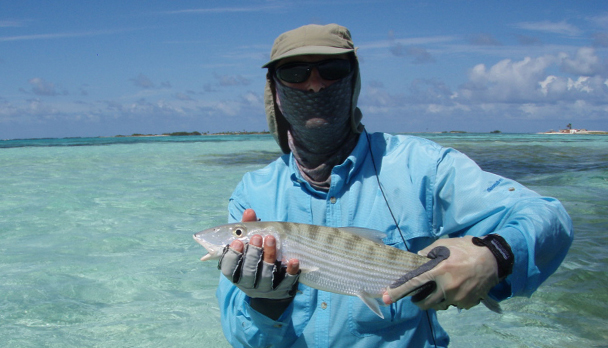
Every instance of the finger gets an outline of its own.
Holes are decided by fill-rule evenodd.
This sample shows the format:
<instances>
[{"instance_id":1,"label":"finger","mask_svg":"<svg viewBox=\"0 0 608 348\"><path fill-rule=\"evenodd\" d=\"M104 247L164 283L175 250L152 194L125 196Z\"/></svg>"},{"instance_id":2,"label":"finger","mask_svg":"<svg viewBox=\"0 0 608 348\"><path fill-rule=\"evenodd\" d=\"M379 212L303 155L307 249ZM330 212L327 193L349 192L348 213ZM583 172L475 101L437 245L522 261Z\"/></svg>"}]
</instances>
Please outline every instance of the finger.
<instances>
[{"instance_id":1,"label":"finger","mask_svg":"<svg viewBox=\"0 0 608 348\"><path fill-rule=\"evenodd\" d=\"M436 290L437 286L435 281L431 281L424 284L409 294L408 295L412 296L412 302L418 302L423 300L426 298Z\"/></svg>"},{"instance_id":2,"label":"finger","mask_svg":"<svg viewBox=\"0 0 608 348\"><path fill-rule=\"evenodd\" d=\"M411 288L407 288L404 286L398 289L389 288L384 292L382 296L382 300L385 305L389 305L396 302L402 298L408 296L412 297L411 301L415 303L427 297L435 288L429 289L427 284L435 284L435 282L429 282L418 287ZM415 284L412 280L410 284Z\"/></svg>"},{"instance_id":3,"label":"finger","mask_svg":"<svg viewBox=\"0 0 608 348\"><path fill-rule=\"evenodd\" d=\"M246 209L243 214L242 218L242 222L249 222L258 221L257 215L253 209Z\"/></svg>"},{"instance_id":4,"label":"finger","mask_svg":"<svg viewBox=\"0 0 608 348\"><path fill-rule=\"evenodd\" d=\"M272 236L270 235L265 237L264 244L264 256L263 260L267 263L272 264L276 261L276 239Z\"/></svg>"},{"instance_id":5,"label":"finger","mask_svg":"<svg viewBox=\"0 0 608 348\"><path fill-rule=\"evenodd\" d=\"M391 285L386 289L385 295L383 295L383 302L386 304L391 304L397 301L406 296L417 294L418 292L417 290L426 283L434 279L427 273L423 274L419 276L409 279L409 273L397 282Z\"/></svg>"},{"instance_id":6,"label":"finger","mask_svg":"<svg viewBox=\"0 0 608 348\"><path fill-rule=\"evenodd\" d=\"M250 289L255 288L258 281L258 273L260 269L260 264L262 259L263 251L261 247L255 245L250 243L246 248L245 254L243 258L242 269L241 274L241 278L238 282L241 288Z\"/></svg>"},{"instance_id":7,"label":"finger","mask_svg":"<svg viewBox=\"0 0 608 348\"><path fill-rule=\"evenodd\" d=\"M430 245L426 247L419 251L418 252L419 255L424 256L428 256L429 253L434 249L438 247L446 247L449 245L446 245L446 239L442 239L444 238L437 240Z\"/></svg>"},{"instance_id":8,"label":"finger","mask_svg":"<svg viewBox=\"0 0 608 348\"><path fill-rule=\"evenodd\" d=\"M273 290L274 281L274 277L276 269L276 265L263 262L259 277L260 279L257 285L257 289L260 293L265 294Z\"/></svg>"},{"instance_id":9,"label":"finger","mask_svg":"<svg viewBox=\"0 0 608 348\"><path fill-rule=\"evenodd\" d=\"M230 248L231 248L236 251L240 253L242 253L244 248L244 243L239 240L235 240L230 244Z\"/></svg>"},{"instance_id":10,"label":"finger","mask_svg":"<svg viewBox=\"0 0 608 348\"><path fill-rule=\"evenodd\" d=\"M438 310L444 310L449 307L450 303L446 301L446 296L440 288L436 289L436 290L423 300L413 303L422 309L425 310L432 308Z\"/></svg>"},{"instance_id":11,"label":"finger","mask_svg":"<svg viewBox=\"0 0 608 348\"><path fill-rule=\"evenodd\" d=\"M257 235L252 236L249 242L249 244L257 247L262 247L262 238L261 236L256 234Z\"/></svg>"},{"instance_id":12,"label":"finger","mask_svg":"<svg viewBox=\"0 0 608 348\"><path fill-rule=\"evenodd\" d=\"M286 272L291 275L296 275L299 271L299 260L295 259L292 259L288 261Z\"/></svg>"},{"instance_id":13,"label":"finger","mask_svg":"<svg viewBox=\"0 0 608 348\"><path fill-rule=\"evenodd\" d=\"M393 303L395 303L394 302L386 290L383 294L382 299L382 300L385 305L389 305Z\"/></svg>"}]
</instances>

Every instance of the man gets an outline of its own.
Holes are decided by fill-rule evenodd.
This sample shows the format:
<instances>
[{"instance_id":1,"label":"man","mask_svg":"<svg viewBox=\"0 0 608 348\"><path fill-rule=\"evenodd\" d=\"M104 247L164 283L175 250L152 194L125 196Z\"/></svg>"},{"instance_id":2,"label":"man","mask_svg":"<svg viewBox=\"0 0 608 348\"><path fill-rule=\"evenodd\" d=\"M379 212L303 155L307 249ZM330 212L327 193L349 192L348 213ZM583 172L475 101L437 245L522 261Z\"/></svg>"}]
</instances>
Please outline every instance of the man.
<instances>
[{"instance_id":1,"label":"man","mask_svg":"<svg viewBox=\"0 0 608 348\"><path fill-rule=\"evenodd\" d=\"M561 263L572 241L571 219L557 200L540 196L511 180L483 171L471 160L459 152L420 138L379 133L368 134L361 123L362 114L356 106L360 87L359 67L354 45L346 28L334 24L326 26L309 25L284 33L276 39L269 60L265 98L269 129L285 154L265 168L245 175L231 197L229 205L230 221L286 221L338 227L353 226L376 229L386 233L384 242L395 247L429 256L429 263L395 281L384 294L383 320L357 298L320 291L298 283L298 260L289 260L282 270L275 267L276 250L274 237L253 237L248 245L238 241L233 242L220 263L223 275L217 292L224 334L235 347L441 347L448 346L448 336L438 323L435 311L450 307L469 308L488 298L500 300L519 295L529 296Z\"/></svg>"}]
</instances>

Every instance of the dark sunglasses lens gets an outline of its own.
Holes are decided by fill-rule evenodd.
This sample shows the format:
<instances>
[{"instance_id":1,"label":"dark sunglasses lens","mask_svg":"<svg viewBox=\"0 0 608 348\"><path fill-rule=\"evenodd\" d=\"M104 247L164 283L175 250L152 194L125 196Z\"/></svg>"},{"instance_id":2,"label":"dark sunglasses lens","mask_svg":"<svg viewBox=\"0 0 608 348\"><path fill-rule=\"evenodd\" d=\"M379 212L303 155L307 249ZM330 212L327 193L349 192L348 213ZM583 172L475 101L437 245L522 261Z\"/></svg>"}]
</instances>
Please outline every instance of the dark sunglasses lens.
<instances>
[{"instance_id":1,"label":"dark sunglasses lens","mask_svg":"<svg viewBox=\"0 0 608 348\"><path fill-rule=\"evenodd\" d=\"M330 59L332 60L327 60L316 63L299 63L287 64L279 67L276 71L276 76L282 81L290 83L301 83L306 81L309 77L313 66L317 67L322 78L329 80L338 80L344 78L350 73L352 68L350 60L338 59Z\"/></svg>"},{"instance_id":2,"label":"dark sunglasses lens","mask_svg":"<svg viewBox=\"0 0 608 348\"><path fill-rule=\"evenodd\" d=\"M279 67L276 71L276 76L281 80L290 83L300 83L305 81L308 79L311 70L308 64L290 64Z\"/></svg>"},{"instance_id":3,"label":"dark sunglasses lens","mask_svg":"<svg viewBox=\"0 0 608 348\"><path fill-rule=\"evenodd\" d=\"M329 60L322 63L318 65L319 72L322 77L327 80L338 80L343 78L347 76L351 71L351 64L349 60L337 59L335 60Z\"/></svg>"}]
</instances>

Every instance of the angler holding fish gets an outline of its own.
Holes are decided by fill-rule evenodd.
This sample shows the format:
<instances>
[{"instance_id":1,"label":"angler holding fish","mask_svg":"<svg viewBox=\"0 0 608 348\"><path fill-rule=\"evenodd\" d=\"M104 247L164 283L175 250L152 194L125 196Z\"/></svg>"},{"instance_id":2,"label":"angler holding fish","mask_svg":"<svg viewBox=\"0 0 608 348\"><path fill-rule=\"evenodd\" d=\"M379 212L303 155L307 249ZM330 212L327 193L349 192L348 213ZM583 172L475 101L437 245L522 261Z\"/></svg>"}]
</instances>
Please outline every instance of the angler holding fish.
<instances>
[{"instance_id":1,"label":"angler holding fish","mask_svg":"<svg viewBox=\"0 0 608 348\"><path fill-rule=\"evenodd\" d=\"M439 323L435 312L452 306L467 309L481 302L498 312L497 302L514 296L529 296L558 268L573 241L572 221L559 201L539 195L516 182L481 170L472 160L457 151L417 137L366 132L357 103L361 81L358 57L348 29L333 24L304 26L280 35L274 42L269 63L265 95L266 113L270 131L285 154L264 168L245 175L229 200L229 224L197 233L194 238L209 251L203 260L217 259L222 274L217 292L224 335L234 347L446 347L450 339Z\"/></svg>"}]
</instances>

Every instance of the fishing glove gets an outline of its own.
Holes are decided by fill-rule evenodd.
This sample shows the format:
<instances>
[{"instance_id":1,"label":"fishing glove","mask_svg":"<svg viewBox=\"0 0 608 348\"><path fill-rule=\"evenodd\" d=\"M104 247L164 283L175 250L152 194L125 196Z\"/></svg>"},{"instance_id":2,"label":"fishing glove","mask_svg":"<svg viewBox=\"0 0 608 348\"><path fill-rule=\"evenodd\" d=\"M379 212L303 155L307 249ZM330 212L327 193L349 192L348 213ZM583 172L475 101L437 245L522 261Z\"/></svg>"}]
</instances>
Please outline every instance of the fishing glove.
<instances>
[{"instance_id":1,"label":"fishing glove","mask_svg":"<svg viewBox=\"0 0 608 348\"><path fill-rule=\"evenodd\" d=\"M294 297L297 290L297 283L300 272L295 275L286 274L286 268L281 266L280 260L272 264L263 261L263 248L246 243L242 253L236 251L228 246L224 248L223 254L220 258L218 266L222 273L226 277L248 296L252 298L275 299L285 299Z\"/></svg>"},{"instance_id":2,"label":"fishing glove","mask_svg":"<svg viewBox=\"0 0 608 348\"><path fill-rule=\"evenodd\" d=\"M476 305L486 297L491 288L498 284L499 280L511 273L514 258L510 248L503 238L497 235L490 235L483 239L467 236L460 238L440 239L418 253L432 259L417 269L410 272L388 287L387 292L390 299L385 298L384 303L391 303L406 296L412 296L412 301L422 309L444 310L453 305L459 308L468 309Z\"/></svg>"}]
</instances>

